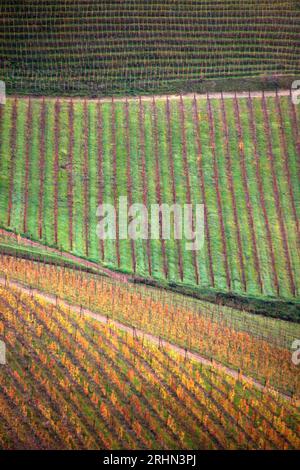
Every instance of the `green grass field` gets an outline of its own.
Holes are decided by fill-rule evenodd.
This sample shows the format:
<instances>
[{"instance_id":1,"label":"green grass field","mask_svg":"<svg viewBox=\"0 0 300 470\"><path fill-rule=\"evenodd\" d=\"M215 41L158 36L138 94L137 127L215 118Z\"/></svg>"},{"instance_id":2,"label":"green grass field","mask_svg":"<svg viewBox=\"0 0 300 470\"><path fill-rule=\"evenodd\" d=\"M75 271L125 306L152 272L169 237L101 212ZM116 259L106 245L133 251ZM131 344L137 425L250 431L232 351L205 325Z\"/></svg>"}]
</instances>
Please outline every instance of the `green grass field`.
<instances>
[{"instance_id":1,"label":"green grass field","mask_svg":"<svg viewBox=\"0 0 300 470\"><path fill-rule=\"evenodd\" d=\"M1 107L0 210L0 224L4 227L50 246L54 246L118 270L179 285L212 289L258 297L299 298L299 231L300 189L298 184L299 156L297 152L295 123L299 117L298 110L291 105L288 96L246 99L211 99L175 98L168 101L163 97L153 100L105 101L17 99L9 98L6 105ZM126 196L133 202L145 202L149 205L156 202L205 203L205 246L195 255L185 249L185 242L150 240L149 244L144 240L107 240L102 244L96 234L97 223L96 210L99 202L115 202L119 196Z\"/></svg>"}]
</instances>

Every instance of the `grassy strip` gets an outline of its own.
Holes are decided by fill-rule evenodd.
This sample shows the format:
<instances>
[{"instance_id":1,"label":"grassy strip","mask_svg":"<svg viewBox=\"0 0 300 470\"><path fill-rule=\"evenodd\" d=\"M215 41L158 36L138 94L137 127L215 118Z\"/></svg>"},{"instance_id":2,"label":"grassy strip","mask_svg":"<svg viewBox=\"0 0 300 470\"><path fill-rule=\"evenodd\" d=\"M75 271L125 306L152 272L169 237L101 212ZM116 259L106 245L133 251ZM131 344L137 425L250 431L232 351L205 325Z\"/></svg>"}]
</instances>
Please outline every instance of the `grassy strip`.
<instances>
[{"instance_id":1,"label":"grassy strip","mask_svg":"<svg viewBox=\"0 0 300 470\"><path fill-rule=\"evenodd\" d=\"M111 107L111 144L112 156L111 154L112 161L112 165L113 173L112 177L113 195L115 215L115 223L116 239L115 244L117 265L119 269L121 265L120 243L119 236L119 219L118 215L119 211L118 194L117 169L118 165L117 164L117 156L116 125L116 106L113 98L112 100ZM122 123L121 125L120 132L122 129ZM124 166L122 164L121 168Z\"/></svg>"},{"instance_id":2,"label":"grassy strip","mask_svg":"<svg viewBox=\"0 0 300 470\"><path fill-rule=\"evenodd\" d=\"M156 102L153 96L152 103L152 109L151 107L152 115L152 126L154 146L155 177L156 202L160 207L163 201L162 197L161 178L159 147L158 124L157 111L157 107ZM166 249L166 243L163 237L162 226L162 215L159 211L159 236L161 248L161 252L163 265L163 269L164 277L168 279L168 263Z\"/></svg>"},{"instance_id":3,"label":"grassy strip","mask_svg":"<svg viewBox=\"0 0 300 470\"><path fill-rule=\"evenodd\" d=\"M40 241L43 237L43 214L45 206L44 205L45 183L45 164L46 142L46 138L45 134L46 126L46 122L47 116L45 99L43 98L40 109L40 131L39 154L39 196L38 219L38 232Z\"/></svg>"},{"instance_id":4,"label":"grassy strip","mask_svg":"<svg viewBox=\"0 0 300 470\"><path fill-rule=\"evenodd\" d=\"M83 156L84 137L83 114L83 102L74 102L74 146L73 169L73 182L75 190L73 196L73 225L75 229L73 236L73 253L79 256L84 256L85 251L84 230L84 205L83 176L82 172L83 162L82 164Z\"/></svg>"},{"instance_id":5,"label":"grassy strip","mask_svg":"<svg viewBox=\"0 0 300 470\"><path fill-rule=\"evenodd\" d=\"M112 151L112 132L111 119L112 109L110 103L103 103L101 109L102 113L103 133L102 132L103 140L103 185L104 183L103 192L103 199L104 203L114 204L113 179L113 169L111 161L112 159L111 153ZM108 264L112 266L117 266L116 249L116 244L114 240L106 239L105 242L105 259Z\"/></svg>"},{"instance_id":6,"label":"grassy strip","mask_svg":"<svg viewBox=\"0 0 300 470\"><path fill-rule=\"evenodd\" d=\"M85 98L83 106L83 136L84 140L83 149L83 165L82 172L83 176L84 198L84 215L83 219L84 227L85 251L85 255L88 259L89 255L89 183L89 164L88 160L89 154L88 142L89 136L89 117L88 113L87 102Z\"/></svg>"},{"instance_id":7,"label":"grassy strip","mask_svg":"<svg viewBox=\"0 0 300 470\"><path fill-rule=\"evenodd\" d=\"M10 136L10 152L9 175L9 191L8 204L7 223L8 227L11 227L12 210L13 202L14 183L15 169L15 163L17 147L17 129L18 107L18 100L16 97L13 102L12 117L12 124Z\"/></svg>"},{"instance_id":8,"label":"grassy strip","mask_svg":"<svg viewBox=\"0 0 300 470\"><path fill-rule=\"evenodd\" d=\"M139 142L138 149L141 155L140 162L140 169L139 171L140 175L140 179L142 187L142 198L144 206L148 208L148 185L146 169L146 159L145 136L145 124L144 107L141 98L139 100L138 120L139 138ZM149 276L152 276L152 265L151 244L149 235L150 227L149 218L148 220L148 236L144 244L146 245L146 261L148 268L148 272Z\"/></svg>"},{"instance_id":9,"label":"grassy strip","mask_svg":"<svg viewBox=\"0 0 300 470\"><path fill-rule=\"evenodd\" d=\"M255 121L254 108L252 100L250 95L247 100L247 107L249 114L249 123L250 131L249 142L251 143L253 151L251 152L254 156L255 166L255 173L257 188L258 188L260 205L262 210L263 218L262 224L263 224L265 228L266 236L262 235L262 241L266 240L268 247L272 271L273 284L276 295L279 296L280 294L279 283L278 275L276 267L276 262L274 253L274 249L269 218L268 215L265 198L263 180L261 173L259 149L258 143L257 128ZM267 284L265 279L265 290ZM269 269L267 273L269 277Z\"/></svg>"},{"instance_id":10,"label":"grassy strip","mask_svg":"<svg viewBox=\"0 0 300 470\"><path fill-rule=\"evenodd\" d=\"M225 157L226 169L225 171L227 184L224 180L223 191L226 191L226 187L228 186L230 193L230 201L225 205L231 207L233 215L233 220L232 222L235 228L235 232L236 244L234 250L237 250L239 264L237 272L233 274L235 278L237 276L238 281L233 278L233 282L236 284L238 289L242 288L245 292L247 289L247 284L245 272L243 247L242 249L241 230L238 215L236 194L233 180L231 155L229 141L229 130L225 106L223 94L222 95L220 104L221 112L220 120L222 123L223 141L223 145ZM219 159L219 165L223 164L224 158Z\"/></svg>"},{"instance_id":11,"label":"grassy strip","mask_svg":"<svg viewBox=\"0 0 300 470\"><path fill-rule=\"evenodd\" d=\"M55 245L54 227L54 158L54 145L53 132L55 117L55 105L54 101L46 101L46 115L47 115L45 131L45 162L44 205L43 217L42 221L43 227L43 240L46 245L53 246Z\"/></svg>"},{"instance_id":12,"label":"grassy strip","mask_svg":"<svg viewBox=\"0 0 300 470\"><path fill-rule=\"evenodd\" d=\"M210 125L206 100L198 100L198 108L200 115L200 132L202 147L202 153L203 157L202 162L202 167L204 182L206 190L207 218L207 223L210 227L211 255L212 259L214 278L214 285L219 287L221 289L226 289L227 285L227 281L226 270L224 261L223 246L220 228L220 223L218 211L218 205L215 186L213 166L212 163L213 158L212 153L212 143L210 139Z\"/></svg>"},{"instance_id":13,"label":"grassy strip","mask_svg":"<svg viewBox=\"0 0 300 470\"><path fill-rule=\"evenodd\" d=\"M97 103L97 112L96 116L97 126L97 153L98 175L97 183L98 185L98 206L103 205L104 178L103 171L103 132L102 109L102 105L100 99ZM99 241L101 258L103 262L105 258L104 240L100 239Z\"/></svg>"},{"instance_id":14,"label":"grassy strip","mask_svg":"<svg viewBox=\"0 0 300 470\"><path fill-rule=\"evenodd\" d=\"M182 155L184 172L185 176L186 192L186 203L191 206L192 202L191 192L190 175L190 170L188 161L187 150L186 127L185 110L184 101L183 103L182 95L180 95L179 110L181 133ZM200 281L199 276L199 270L196 250L192 250L192 261L194 268L195 282L198 286ZM195 232L195 223L194 214L192 210L189 214L188 221L189 229L191 229L193 235Z\"/></svg>"},{"instance_id":15,"label":"grassy strip","mask_svg":"<svg viewBox=\"0 0 300 470\"><path fill-rule=\"evenodd\" d=\"M18 100L16 111L17 112L16 119L16 128L14 158L12 163L13 167L13 182L11 186L12 191L11 198L12 205L10 214L11 218L11 227L15 230L23 232L24 197L24 191L25 157L24 159L26 140L26 121L28 102L27 100Z\"/></svg>"},{"instance_id":16,"label":"grassy strip","mask_svg":"<svg viewBox=\"0 0 300 470\"><path fill-rule=\"evenodd\" d=\"M275 99L277 119L278 127L277 132L278 130L280 136L281 156L284 163L284 171L288 186L288 192L290 200L291 209L295 225L296 225L298 243L300 243L300 221L297 215L295 200L290 170L288 158L288 153L287 142L285 133L284 128L284 123L282 110L280 96L279 98L278 93L276 93L276 97Z\"/></svg>"},{"instance_id":17,"label":"grassy strip","mask_svg":"<svg viewBox=\"0 0 300 470\"><path fill-rule=\"evenodd\" d=\"M177 195L175 179L174 163L172 139L171 119L170 102L169 98L167 95L166 104L166 110L165 116L166 118L167 132L168 167L170 174L172 193L172 203L175 204L177 203ZM182 283L184 276L183 268L182 249L180 239L176 239L176 249L174 245L174 251L177 255L178 273L179 277ZM177 218L175 218L175 230L178 231L179 229L178 225Z\"/></svg>"},{"instance_id":18,"label":"grassy strip","mask_svg":"<svg viewBox=\"0 0 300 470\"><path fill-rule=\"evenodd\" d=\"M30 153L32 142L32 102L30 98L29 98L28 102L26 122L26 137L25 160L25 171L24 194L24 204L23 227L23 233L26 234L28 230L27 227L28 205L29 180L30 160Z\"/></svg>"},{"instance_id":19,"label":"grassy strip","mask_svg":"<svg viewBox=\"0 0 300 470\"><path fill-rule=\"evenodd\" d=\"M142 200L147 208L147 200L143 201L143 184L141 168L141 159L144 159L142 144L140 140L141 137L139 119L139 104L135 102L129 102L128 123L128 131L130 138L130 171L132 183L132 202L135 204L140 204ZM147 247L148 241L139 239L135 241L136 270L140 275L144 276L148 275Z\"/></svg>"},{"instance_id":20,"label":"grassy strip","mask_svg":"<svg viewBox=\"0 0 300 470\"><path fill-rule=\"evenodd\" d=\"M187 155L189 176L191 191L191 202L193 205L193 210L194 218L196 218L196 209L200 214L200 209L195 206L203 203L201 185L199 184L198 161L198 149L195 141L194 124L193 119L194 113L193 100L183 98L185 115L185 125L186 139ZM207 254L205 248L205 226L204 228L204 244L196 253L197 258L196 261L198 269L199 283L203 286L209 286L210 284L208 264L206 259ZM204 220L202 221L205 225L205 207L204 210Z\"/></svg>"},{"instance_id":21,"label":"grassy strip","mask_svg":"<svg viewBox=\"0 0 300 470\"><path fill-rule=\"evenodd\" d=\"M171 282L167 283L163 282L157 282L151 279L142 279L138 278L134 282L162 289L170 290L172 292L214 304L221 305L239 310L243 310L251 313L293 322L300 323L300 305L299 301L294 301L282 299L278 300L277 298L272 299L247 295L242 295L210 288L181 285Z\"/></svg>"},{"instance_id":22,"label":"grassy strip","mask_svg":"<svg viewBox=\"0 0 300 470\"><path fill-rule=\"evenodd\" d=\"M54 176L54 208L53 206L54 211L53 215L54 227L54 237L55 245L58 246L58 183L59 161L59 127L60 107L60 103L58 98L55 103L54 131L54 168L53 172Z\"/></svg>"},{"instance_id":23,"label":"grassy strip","mask_svg":"<svg viewBox=\"0 0 300 470\"><path fill-rule=\"evenodd\" d=\"M152 107L152 103L146 102L142 104L143 108L144 124L145 134L144 132L145 140L145 168L148 185L148 209L150 209L150 205L157 203L156 198L156 187L155 183L156 179L155 172L155 165L152 163L155 162L153 134ZM151 262L152 276L156 279L163 279L163 269L161 251L161 244L160 240L150 239Z\"/></svg>"},{"instance_id":24,"label":"grassy strip","mask_svg":"<svg viewBox=\"0 0 300 470\"><path fill-rule=\"evenodd\" d=\"M131 143L130 136L131 138L130 130L129 125L130 127L129 114L129 104L127 98L124 105L124 110L125 118L124 122L125 134L126 159L126 186L127 190L128 202L129 206L131 207L133 203L133 194L132 196L133 189L132 181L131 158ZM131 253L132 269L135 274L136 271L136 259L135 240L130 237L130 249Z\"/></svg>"},{"instance_id":25,"label":"grassy strip","mask_svg":"<svg viewBox=\"0 0 300 470\"><path fill-rule=\"evenodd\" d=\"M68 109L69 131L69 137L68 160L67 166L68 176L68 193L67 197L68 201L68 209L69 213L68 217L69 223L69 242L70 250L73 251L73 165L74 143L74 107L72 98L69 103Z\"/></svg>"},{"instance_id":26,"label":"grassy strip","mask_svg":"<svg viewBox=\"0 0 300 470\"><path fill-rule=\"evenodd\" d=\"M58 166L57 179L57 216L58 238L58 247L70 251L69 234L69 218L68 195L69 173L68 162L69 164L69 106L67 102L61 102L59 109L59 122L58 127L59 131L58 140L58 158L57 162Z\"/></svg>"},{"instance_id":27,"label":"grassy strip","mask_svg":"<svg viewBox=\"0 0 300 470\"><path fill-rule=\"evenodd\" d=\"M78 271L105 276L106 278L106 274L95 268L85 266L79 262L76 262L65 257L59 254L48 252L46 248L44 250L37 247L28 247L15 244L11 243L7 243L0 241L0 253L6 255L11 256L15 258L19 258L37 262L41 263L50 264L54 266L62 267L80 270Z\"/></svg>"},{"instance_id":28,"label":"grassy strip","mask_svg":"<svg viewBox=\"0 0 300 470\"><path fill-rule=\"evenodd\" d=\"M247 211L248 222L251 236L253 259L257 278L257 282L261 293L263 292L263 286L261 276L260 261L257 246L257 242L254 222L252 202L250 197L248 179L247 169L245 159L244 140L242 128L241 123L240 110L238 101L236 95L235 95L233 103L234 108L235 122L237 131L239 154L244 193L245 194Z\"/></svg>"},{"instance_id":29,"label":"grassy strip","mask_svg":"<svg viewBox=\"0 0 300 470\"><path fill-rule=\"evenodd\" d=\"M40 132L40 103L36 101L33 101L32 106L32 135L31 150L29 171L28 202L28 211L27 224L30 237L36 240L39 238L38 227L39 190L40 176L39 161L40 157L39 154Z\"/></svg>"},{"instance_id":30,"label":"grassy strip","mask_svg":"<svg viewBox=\"0 0 300 470\"><path fill-rule=\"evenodd\" d=\"M12 121L12 101L8 99L6 105L0 105L0 129L1 133L0 146L0 190L1 194L0 201L0 219L3 224L7 224L7 220L9 193L9 187L10 183L9 178L10 145L11 119Z\"/></svg>"},{"instance_id":31,"label":"grassy strip","mask_svg":"<svg viewBox=\"0 0 300 470\"><path fill-rule=\"evenodd\" d=\"M98 152L97 123L97 105L94 103L88 103L87 108L89 128L88 129L88 161L89 189L88 212L89 245L89 259L98 262L101 257L99 240L97 234L97 216L96 214L97 210L99 193L98 180Z\"/></svg>"},{"instance_id":32,"label":"grassy strip","mask_svg":"<svg viewBox=\"0 0 300 470\"><path fill-rule=\"evenodd\" d=\"M276 266L272 264L272 258L269 253L264 212L261 206L261 198L259 186L257 178L257 170L260 178L259 167L259 158L257 154L257 149L253 147L255 144L252 138L252 134L250 122L250 113L248 113L248 104L246 100L241 100L239 104L241 129L243 134L244 158L245 171L248 177L248 188L251 205L255 231L256 236L257 252L259 260L260 277L264 295L277 295L277 290L275 287L276 283L272 282L275 278ZM263 199L263 191L262 196Z\"/></svg>"}]
</instances>

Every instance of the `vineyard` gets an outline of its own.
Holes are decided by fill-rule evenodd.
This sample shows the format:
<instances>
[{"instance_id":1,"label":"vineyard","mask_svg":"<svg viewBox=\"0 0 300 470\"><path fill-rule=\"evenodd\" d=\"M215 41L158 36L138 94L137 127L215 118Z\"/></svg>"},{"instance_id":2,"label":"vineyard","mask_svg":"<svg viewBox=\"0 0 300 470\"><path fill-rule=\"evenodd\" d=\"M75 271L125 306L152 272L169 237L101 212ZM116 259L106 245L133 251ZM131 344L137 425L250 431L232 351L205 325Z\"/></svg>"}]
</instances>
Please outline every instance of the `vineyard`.
<instances>
[{"instance_id":1,"label":"vineyard","mask_svg":"<svg viewBox=\"0 0 300 470\"><path fill-rule=\"evenodd\" d=\"M108 323L104 325L73 313L71 309L50 305L38 296L28 296L11 287L0 287L1 335L5 338L10 368L0 374L1 388L0 394L1 408L0 440L2 448L29 449L72 449L76 448L103 449L176 449L180 447L191 449L294 449L300 446L297 421L299 414L294 404L282 399L278 394L260 391L249 385L221 374L212 368L201 366L188 359L182 358L166 348L157 348L119 331Z\"/></svg>"},{"instance_id":2,"label":"vineyard","mask_svg":"<svg viewBox=\"0 0 300 470\"><path fill-rule=\"evenodd\" d=\"M10 93L22 93L93 96L153 92L206 91L207 83L211 80L211 89L215 88L220 80L222 90L234 87L254 87L258 89L279 86L288 87L292 79L300 72L299 59L300 11L298 2L293 0L178 0L146 0L101 1L85 0L18 0L12 1L2 0L0 7L0 57L0 78L5 81Z\"/></svg>"},{"instance_id":3,"label":"vineyard","mask_svg":"<svg viewBox=\"0 0 300 470\"><path fill-rule=\"evenodd\" d=\"M224 466L226 453L196 452L206 450L300 450L300 2L292 0L0 0L0 462L16 464L15 450L98 450L94 453L17 452L21 465L62 462L65 457L87 466L90 462L135 467L152 458L167 456L169 465L180 457L200 458L215 458ZM246 458L257 464L256 452L232 452L233 458ZM275 453L287 465L286 457L295 453Z\"/></svg>"},{"instance_id":4,"label":"vineyard","mask_svg":"<svg viewBox=\"0 0 300 470\"><path fill-rule=\"evenodd\" d=\"M191 286L267 298L299 298L299 250L300 230L299 223L300 201L299 178L300 164L299 141L299 108L292 104L289 96L271 96L223 98L188 97L122 100L9 99L1 109L0 123L1 135L0 182L1 186L0 221L2 226L31 239L126 273L184 286ZM98 240L96 229L99 220L96 215L98 205L105 202L117 206L119 196L127 196L129 204L142 201L147 207L155 203L204 204L205 247L197 253L186 250L185 240L159 240L122 240L117 230L116 240Z\"/></svg>"}]
</instances>

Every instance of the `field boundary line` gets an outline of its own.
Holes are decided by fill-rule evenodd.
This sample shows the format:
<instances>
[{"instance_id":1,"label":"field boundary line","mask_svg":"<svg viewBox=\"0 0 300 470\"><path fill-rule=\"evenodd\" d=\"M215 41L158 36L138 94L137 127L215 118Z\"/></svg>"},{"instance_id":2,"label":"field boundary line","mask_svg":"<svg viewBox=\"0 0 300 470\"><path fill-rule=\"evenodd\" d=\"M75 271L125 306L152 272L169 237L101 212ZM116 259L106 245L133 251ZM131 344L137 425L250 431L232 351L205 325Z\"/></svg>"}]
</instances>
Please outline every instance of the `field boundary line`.
<instances>
[{"instance_id":1,"label":"field boundary line","mask_svg":"<svg viewBox=\"0 0 300 470\"><path fill-rule=\"evenodd\" d=\"M295 400L290 396L270 386L266 386L258 381L219 362L213 359L210 360L198 353L188 350L158 336L153 335L133 326L129 326L119 321L102 314L94 312L82 306L75 305L55 295L50 294L33 287L29 287L18 281L10 279L0 276L0 285L7 287L13 287L18 289L28 295L36 295L40 297L44 300L54 305L60 305L67 308L71 308L73 312L79 313L87 316L101 323L112 325L127 333L132 333L136 338L140 338L158 346L166 346L178 354L185 357L193 360L203 365L212 367L218 371L226 374L241 382L246 383L255 387L260 391L272 393L287 401L295 403L295 406L300 406L300 400Z\"/></svg>"}]
</instances>

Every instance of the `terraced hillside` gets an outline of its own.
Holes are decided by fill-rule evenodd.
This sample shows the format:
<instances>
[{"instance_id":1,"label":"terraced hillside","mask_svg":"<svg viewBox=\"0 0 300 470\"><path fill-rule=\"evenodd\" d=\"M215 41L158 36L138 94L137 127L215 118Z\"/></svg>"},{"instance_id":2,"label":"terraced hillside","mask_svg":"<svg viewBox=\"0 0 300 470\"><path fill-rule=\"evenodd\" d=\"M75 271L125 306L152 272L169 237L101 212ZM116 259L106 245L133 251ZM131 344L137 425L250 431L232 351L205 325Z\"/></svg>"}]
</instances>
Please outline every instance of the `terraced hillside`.
<instances>
[{"instance_id":1,"label":"terraced hillside","mask_svg":"<svg viewBox=\"0 0 300 470\"><path fill-rule=\"evenodd\" d=\"M7 367L1 365L0 374L0 447L6 449L129 449L247 449L299 449L299 437L297 426L299 411L294 403L282 399L278 394L260 391L246 383L240 382L211 368L197 364L166 349L160 349L123 333L109 324L103 325L60 306L49 305L41 298L24 294L14 289L0 286L0 331L7 345Z\"/></svg>"},{"instance_id":2,"label":"terraced hillside","mask_svg":"<svg viewBox=\"0 0 300 470\"><path fill-rule=\"evenodd\" d=\"M25 99L11 98L0 109L1 146L0 171L0 222L2 226L48 245L57 247L116 269L160 281L250 295L295 298L299 297L299 226L300 198L299 107L292 105L289 96L214 99L203 97L183 97L115 101L103 100ZM153 203L204 203L205 247L198 252L186 251L185 240L120 240L99 240L96 233L98 203L109 202L118 206L118 196L127 196L129 202L143 202L148 206Z\"/></svg>"},{"instance_id":3,"label":"terraced hillside","mask_svg":"<svg viewBox=\"0 0 300 470\"><path fill-rule=\"evenodd\" d=\"M148 92L163 92L200 90L207 80L256 77L261 85L276 84L279 76L294 76L300 73L300 15L299 2L292 0L183 0L130 0L118 1L68 0L63 2L56 0L2 0L0 6L0 79L5 80L9 91L21 93L68 94L76 93L82 95ZM222 89L232 85L231 79L222 85Z\"/></svg>"}]
</instances>

